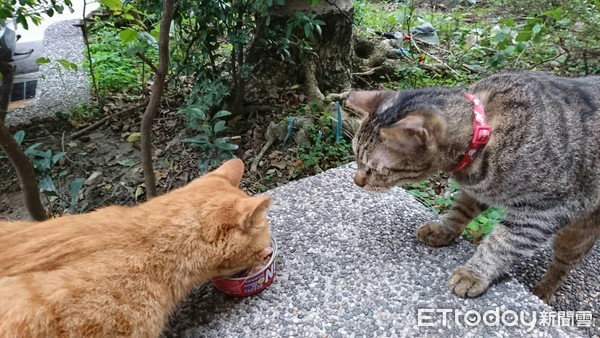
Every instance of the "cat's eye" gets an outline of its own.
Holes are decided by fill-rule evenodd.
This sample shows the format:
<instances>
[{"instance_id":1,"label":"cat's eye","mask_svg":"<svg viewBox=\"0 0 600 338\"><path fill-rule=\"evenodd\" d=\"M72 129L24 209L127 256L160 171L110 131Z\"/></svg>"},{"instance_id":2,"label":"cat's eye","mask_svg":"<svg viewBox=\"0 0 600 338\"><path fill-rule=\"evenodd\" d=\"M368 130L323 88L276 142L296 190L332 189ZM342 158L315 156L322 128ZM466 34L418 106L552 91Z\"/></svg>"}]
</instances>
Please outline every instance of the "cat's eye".
<instances>
[{"instance_id":1,"label":"cat's eye","mask_svg":"<svg viewBox=\"0 0 600 338\"><path fill-rule=\"evenodd\" d=\"M371 168L367 168L365 171L365 174L368 176L372 174L372 170Z\"/></svg>"}]
</instances>

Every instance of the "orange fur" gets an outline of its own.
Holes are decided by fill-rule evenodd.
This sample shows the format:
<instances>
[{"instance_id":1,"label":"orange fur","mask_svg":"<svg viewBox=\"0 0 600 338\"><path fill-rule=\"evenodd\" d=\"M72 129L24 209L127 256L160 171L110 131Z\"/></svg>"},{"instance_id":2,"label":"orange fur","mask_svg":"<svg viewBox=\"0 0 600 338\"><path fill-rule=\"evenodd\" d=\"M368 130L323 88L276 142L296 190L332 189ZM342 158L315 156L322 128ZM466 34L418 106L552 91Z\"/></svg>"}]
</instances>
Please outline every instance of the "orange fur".
<instances>
[{"instance_id":1,"label":"orange fur","mask_svg":"<svg viewBox=\"0 0 600 338\"><path fill-rule=\"evenodd\" d=\"M0 222L0 337L159 337L171 310L194 287L215 277L256 264L261 261L264 249L270 244L270 230L264 214L271 201L270 196L250 197L237 188L244 170L241 160L230 160L214 171L185 186L137 206L128 208L112 206L86 214L58 218L39 223L17 222Z\"/></svg>"}]
</instances>

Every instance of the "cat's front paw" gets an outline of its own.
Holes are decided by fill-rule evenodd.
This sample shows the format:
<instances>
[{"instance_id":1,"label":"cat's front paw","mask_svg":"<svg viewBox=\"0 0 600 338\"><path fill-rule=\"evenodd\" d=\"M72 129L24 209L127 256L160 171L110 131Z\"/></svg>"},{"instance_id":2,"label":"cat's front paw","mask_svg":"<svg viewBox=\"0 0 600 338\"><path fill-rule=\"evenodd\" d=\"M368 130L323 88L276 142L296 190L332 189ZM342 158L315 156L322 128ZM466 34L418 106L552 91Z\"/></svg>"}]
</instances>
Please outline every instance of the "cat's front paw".
<instances>
[{"instance_id":1,"label":"cat's front paw","mask_svg":"<svg viewBox=\"0 0 600 338\"><path fill-rule=\"evenodd\" d=\"M444 226L438 222L429 221L423 224L417 229L416 234L418 239L425 244L435 247L445 246L451 243L454 239L458 237L450 228Z\"/></svg>"},{"instance_id":2,"label":"cat's front paw","mask_svg":"<svg viewBox=\"0 0 600 338\"><path fill-rule=\"evenodd\" d=\"M458 266L453 272L449 280L449 288L457 295L464 298L472 298L480 296L486 291L490 284L487 282L472 270L464 266Z\"/></svg>"},{"instance_id":3,"label":"cat's front paw","mask_svg":"<svg viewBox=\"0 0 600 338\"><path fill-rule=\"evenodd\" d=\"M536 284L538 285L535 285L532 291L535 296L536 296L549 305L553 305L555 302L556 298L554 294L554 290L551 289L546 287L547 286L540 284Z\"/></svg>"}]
</instances>

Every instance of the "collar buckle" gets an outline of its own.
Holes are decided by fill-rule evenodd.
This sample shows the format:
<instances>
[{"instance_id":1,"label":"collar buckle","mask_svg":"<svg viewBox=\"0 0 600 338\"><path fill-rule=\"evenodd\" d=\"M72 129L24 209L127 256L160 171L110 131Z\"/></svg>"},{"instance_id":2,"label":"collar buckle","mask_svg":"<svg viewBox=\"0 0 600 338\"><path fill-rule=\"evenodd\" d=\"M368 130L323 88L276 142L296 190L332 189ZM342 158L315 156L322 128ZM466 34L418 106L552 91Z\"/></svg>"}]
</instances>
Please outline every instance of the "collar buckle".
<instances>
[{"instance_id":1,"label":"collar buckle","mask_svg":"<svg viewBox=\"0 0 600 338\"><path fill-rule=\"evenodd\" d=\"M488 143L490 137L491 129L489 125L476 125L471 143L471 144L475 145L480 146L484 145Z\"/></svg>"}]
</instances>

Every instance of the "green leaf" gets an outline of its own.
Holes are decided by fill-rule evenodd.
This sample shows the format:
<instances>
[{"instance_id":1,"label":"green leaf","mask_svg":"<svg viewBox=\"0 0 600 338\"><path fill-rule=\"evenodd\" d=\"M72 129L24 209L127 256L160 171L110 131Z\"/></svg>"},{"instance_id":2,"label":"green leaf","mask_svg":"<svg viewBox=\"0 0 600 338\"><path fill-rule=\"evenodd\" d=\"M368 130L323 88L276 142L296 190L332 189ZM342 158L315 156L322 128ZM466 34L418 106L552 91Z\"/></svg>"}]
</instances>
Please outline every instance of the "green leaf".
<instances>
[{"instance_id":1,"label":"green leaf","mask_svg":"<svg viewBox=\"0 0 600 338\"><path fill-rule=\"evenodd\" d=\"M210 161L211 166L216 167L220 165L220 160L217 158L212 158Z\"/></svg>"},{"instance_id":2,"label":"green leaf","mask_svg":"<svg viewBox=\"0 0 600 338\"><path fill-rule=\"evenodd\" d=\"M122 166L130 167L134 165L134 164L133 160L129 159L123 159L125 160L121 160L117 161L118 164Z\"/></svg>"},{"instance_id":3,"label":"green leaf","mask_svg":"<svg viewBox=\"0 0 600 338\"><path fill-rule=\"evenodd\" d=\"M517 34L516 39L517 42L525 42L530 40L532 36L532 32L529 30L523 29L525 30L522 30Z\"/></svg>"},{"instance_id":4,"label":"green leaf","mask_svg":"<svg viewBox=\"0 0 600 338\"><path fill-rule=\"evenodd\" d=\"M218 138L214 140L214 145L218 148L224 150L234 150L238 149L238 145L230 143L230 138L228 137L221 137L223 138Z\"/></svg>"},{"instance_id":5,"label":"green leaf","mask_svg":"<svg viewBox=\"0 0 600 338\"><path fill-rule=\"evenodd\" d=\"M226 124L225 126L226 122L224 120L220 120L215 124L214 129L213 128L215 134L218 133L227 129Z\"/></svg>"},{"instance_id":6,"label":"green leaf","mask_svg":"<svg viewBox=\"0 0 600 338\"><path fill-rule=\"evenodd\" d=\"M37 150L37 148L43 143L36 143L27 148L24 153L28 156L39 156L43 157L44 155L44 153L42 152Z\"/></svg>"},{"instance_id":7,"label":"green leaf","mask_svg":"<svg viewBox=\"0 0 600 338\"><path fill-rule=\"evenodd\" d=\"M52 165L55 165L60 159L66 155L66 152L59 152L52 156Z\"/></svg>"},{"instance_id":8,"label":"green leaf","mask_svg":"<svg viewBox=\"0 0 600 338\"><path fill-rule=\"evenodd\" d=\"M70 183L69 190L71 198L71 204L73 205L77 200L78 194L82 187L85 181L86 180L82 178L78 178L76 179L75 179Z\"/></svg>"},{"instance_id":9,"label":"green leaf","mask_svg":"<svg viewBox=\"0 0 600 338\"><path fill-rule=\"evenodd\" d=\"M129 43L133 41L137 38L138 34L139 33L135 30L130 28L127 28L119 32L119 34L120 38L123 43Z\"/></svg>"},{"instance_id":10,"label":"green leaf","mask_svg":"<svg viewBox=\"0 0 600 338\"><path fill-rule=\"evenodd\" d=\"M208 168L210 160L208 159L200 159L199 162L199 169L201 173L206 173L208 170Z\"/></svg>"},{"instance_id":11,"label":"green leaf","mask_svg":"<svg viewBox=\"0 0 600 338\"><path fill-rule=\"evenodd\" d=\"M223 117L232 115L232 113L228 111L224 110L222 110L218 112L212 117L213 120L218 118L222 118Z\"/></svg>"},{"instance_id":12,"label":"green leaf","mask_svg":"<svg viewBox=\"0 0 600 338\"><path fill-rule=\"evenodd\" d=\"M22 130L20 130L16 132L13 137L18 145L21 145L23 141L25 136L25 132Z\"/></svg>"},{"instance_id":13,"label":"green leaf","mask_svg":"<svg viewBox=\"0 0 600 338\"><path fill-rule=\"evenodd\" d=\"M467 228L474 231L478 230L480 228L480 224L479 223L475 221L471 221L468 225Z\"/></svg>"},{"instance_id":14,"label":"green leaf","mask_svg":"<svg viewBox=\"0 0 600 338\"><path fill-rule=\"evenodd\" d=\"M506 36L506 34L504 32L500 31L498 31L494 37L493 42L495 44L497 44L505 40Z\"/></svg>"},{"instance_id":15,"label":"green leaf","mask_svg":"<svg viewBox=\"0 0 600 338\"><path fill-rule=\"evenodd\" d=\"M135 133L131 133L127 138L127 142L135 142L140 140L141 138L141 133L139 132L133 132Z\"/></svg>"},{"instance_id":16,"label":"green leaf","mask_svg":"<svg viewBox=\"0 0 600 338\"><path fill-rule=\"evenodd\" d=\"M524 51L522 50L524 50L526 46L525 43L521 42L517 43L517 44L514 52L520 53Z\"/></svg>"},{"instance_id":17,"label":"green leaf","mask_svg":"<svg viewBox=\"0 0 600 338\"><path fill-rule=\"evenodd\" d=\"M538 23L534 25L532 29L532 33L533 35L537 35L542 29L542 25Z\"/></svg>"},{"instance_id":18,"label":"green leaf","mask_svg":"<svg viewBox=\"0 0 600 338\"><path fill-rule=\"evenodd\" d=\"M70 69L77 70L77 65L65 59L58 59L57 61L62 67L66 69Z\"/></svg>"},{"instance_id":19,"label":"green leaf","mask_svg":"<svg viewBox=\"0 0 600 338\"><path fill-rule=\"evenodd\" d=\"M39 57L41 58L36 59L36 63L41 65L42 64L46 64L51 62L52 61L48 58L44 57Z\"/></svg>"},{"instance_id":20,"label":"green leaf","mask_svg":"<svg viewBox=\"0 0 600 338\"><path fill-rule=\"evenodd\" d=\"M21 24L23 26L24 30L28 30L28 24L27 20L24 16L20 15L18 15L16 19L17 23Z\"/></svg>"},{"instance_id":21,"label":"green leaf","mask_svg":"<svg viewBox=\"0 0 600 338\"><path fill-rule=\"evenodd\" d=\"M509 18L508 18L501 20L500 23L505 25L509 27L513 27L517 24L516 23L513 19Z\"/></svg>"},{"instance_id":22,"label":"green leaf","mask_svg":"<svg viewBox=\"0 0 600 338\"><path fill-rule=\"evenodd\" d=\"M191 143L197 143L201 144L208 143L208 135L203 134L201 135L197 135L191 138L186 138L182 140L182 142Z\"/></svg>"},{"instance_id":23,"label":"green leaf","mask_svg":"<svg viewBox=\"0 0 600 338\"><path fill-rule=\"evenodd\" d=\"M312 37L312 25L310 23L306 23L304 26L304 31L306 38L311 39Z\"/></svg>"},{"instance_id":24,"label":"green leaf","mask_svg":"<svg viewBox=\"0 0 600 338\"><path fill-rule=\"evenodd\" d=\"M41 191L44 192L55 192L56 190L56 188L53 181L51 177L48 176L44 176L40 181L39 186Z\"/></svg>"},{"instance_id":25,"label":"green leaf","mask_svg":"<svg viewBox=\"0 0 600 338\"><path fill-rule=\"evenodd\" d=\"M181 109L177 112L180 114L183 114L190 118L204 120L206 119L206 116L203 110L196 108L188 107L186 108Z\"/></svg>"},{"instance_id":26,"label":"green leaf","mask_svg":"<svg viewBox=\"0 0 600 338\"><path fill-rule=\"evenodd\" d=\"M108 8L112 11L119 11L122 9L123 5L120 0L98 0L98 2Z\"/></svg>"}]
</instances>

